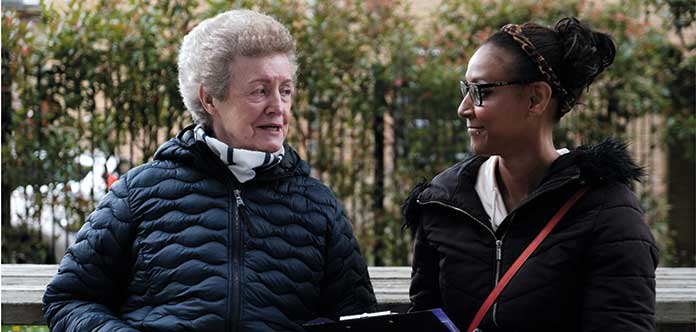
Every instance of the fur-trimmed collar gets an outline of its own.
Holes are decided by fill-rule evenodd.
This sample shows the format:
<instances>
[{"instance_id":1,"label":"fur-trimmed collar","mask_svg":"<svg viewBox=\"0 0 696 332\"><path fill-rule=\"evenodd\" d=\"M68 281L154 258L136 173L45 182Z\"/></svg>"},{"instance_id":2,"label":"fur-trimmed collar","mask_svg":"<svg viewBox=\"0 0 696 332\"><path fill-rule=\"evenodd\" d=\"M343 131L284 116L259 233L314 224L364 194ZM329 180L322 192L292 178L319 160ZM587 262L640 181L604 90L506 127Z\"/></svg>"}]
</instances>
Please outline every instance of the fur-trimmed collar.
<instances>
[{"instance_id":1,"label":"fur-trimmed collar","mask_svg":"<svg viewBox=\"0 0 696 332\"><path fill-rule=\"evenodd\" d=\"M580 170L581 177L592 182L618 181L627 185L634 181L640 181L644 174L644 168L637 165L628 152L626 143L609 138L596 145L588 147L579 147L576 162Z\"/></svg>"}]
</instances>

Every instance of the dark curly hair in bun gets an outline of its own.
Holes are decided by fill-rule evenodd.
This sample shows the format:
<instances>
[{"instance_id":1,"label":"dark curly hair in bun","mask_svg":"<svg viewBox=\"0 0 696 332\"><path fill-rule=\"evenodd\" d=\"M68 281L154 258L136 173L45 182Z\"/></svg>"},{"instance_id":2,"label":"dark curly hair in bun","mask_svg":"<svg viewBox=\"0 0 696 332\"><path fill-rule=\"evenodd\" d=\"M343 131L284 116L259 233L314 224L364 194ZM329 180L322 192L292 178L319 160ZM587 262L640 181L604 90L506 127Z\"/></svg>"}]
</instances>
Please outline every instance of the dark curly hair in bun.
<instances>
[{"instance_id":1,"label":"dark curly hair in bun","mask_svg":"<svg viewBox=\"0 0 696 332\"><path fill-rule=\"evenodd\" d=\"M558 21L553 29L533 23L526 23L514 29L505 28L491 36L484 44L491 44L506 50L513 58L514 68L508 68L515 73L509 80L533 80L546 81L551 85L554 95L559 101L559 110L555 113L558 120L577 103L583 92L603 70L613 63L616 51L615 43L609 35L592 30L588 25L573 17L567 17ZM541 64L534 55L542 56L546 64ZM527 46L523 47L524 42L529 42L531 47Z\"/></svg>"}]
</instances>

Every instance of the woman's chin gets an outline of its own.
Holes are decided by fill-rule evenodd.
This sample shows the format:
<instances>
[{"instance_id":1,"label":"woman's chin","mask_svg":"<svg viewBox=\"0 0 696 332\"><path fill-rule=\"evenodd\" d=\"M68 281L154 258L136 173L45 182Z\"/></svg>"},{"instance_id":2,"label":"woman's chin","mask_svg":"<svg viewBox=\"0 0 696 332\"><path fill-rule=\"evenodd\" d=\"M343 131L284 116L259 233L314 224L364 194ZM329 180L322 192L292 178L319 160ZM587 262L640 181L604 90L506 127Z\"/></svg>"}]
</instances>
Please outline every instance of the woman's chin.
<instances>
[{"instance_id":1,"label":"woman's chin","mask_svg":"<svg viewBox=\"0 0 696 332\"><path fill-rule=\"evenodd\" d=\"M265 152L274 153L280 150L283 144L283 141L272 141L268 142L258 142L260 143L254 145L254 150Z\"/></svg>"}]
</instances>

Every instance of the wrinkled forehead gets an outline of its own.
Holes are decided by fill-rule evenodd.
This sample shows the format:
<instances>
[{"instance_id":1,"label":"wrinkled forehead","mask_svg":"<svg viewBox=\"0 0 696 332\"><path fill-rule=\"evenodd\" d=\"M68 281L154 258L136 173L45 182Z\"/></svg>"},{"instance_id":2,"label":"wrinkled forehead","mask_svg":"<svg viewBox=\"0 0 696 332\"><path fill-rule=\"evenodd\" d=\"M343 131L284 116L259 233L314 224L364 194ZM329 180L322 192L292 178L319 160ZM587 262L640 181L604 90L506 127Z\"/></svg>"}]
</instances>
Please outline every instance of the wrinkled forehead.
<instances>
[{"instance_id":1,"label":"wrinkled forehead","mask_svg":"<svg viewBox=\"0 0 696 332\"><path fill-rule=\"evenodd\" d=\"M485 44L477 49L469 61L465 76L466 81L474 83L481 83L503 81L514 79L514 67L512 63L512 58L505 49L491 44Z\"/></svg>"}]
</instances>

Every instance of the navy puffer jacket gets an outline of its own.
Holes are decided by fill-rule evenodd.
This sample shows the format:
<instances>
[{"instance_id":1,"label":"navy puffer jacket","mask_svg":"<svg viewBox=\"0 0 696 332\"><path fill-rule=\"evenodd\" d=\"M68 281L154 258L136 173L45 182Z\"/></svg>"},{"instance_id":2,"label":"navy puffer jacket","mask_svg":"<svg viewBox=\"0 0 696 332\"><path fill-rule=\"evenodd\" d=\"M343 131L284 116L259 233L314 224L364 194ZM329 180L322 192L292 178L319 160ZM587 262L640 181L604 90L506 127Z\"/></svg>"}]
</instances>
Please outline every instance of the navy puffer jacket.
<instances>
[{"instance_id":1,"label":"navy puffer jacket","mask_svg":"<svg viewBox=\"0 0 696 332\"><path fill-rule=\"evenodd\" d=\"M204 144L195 140L190 126L158 149L153 161L130 171L120 179L91 215L62 260L58 274L48 286L43 299L45 317L52 331L303 331L301 324L317 317L335 318L342 315L373 311L376 303L366 266L345 214L331 191L317 180L308 176L309 167L289 146L285 146L286 156L280 164L241 185Z\"/></svg>"}]
</instances>

